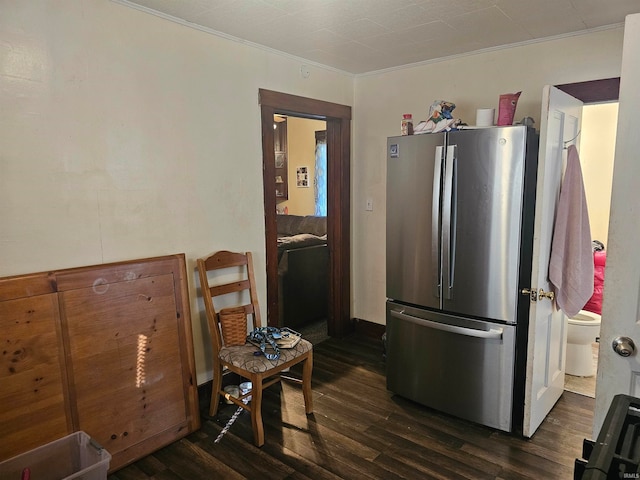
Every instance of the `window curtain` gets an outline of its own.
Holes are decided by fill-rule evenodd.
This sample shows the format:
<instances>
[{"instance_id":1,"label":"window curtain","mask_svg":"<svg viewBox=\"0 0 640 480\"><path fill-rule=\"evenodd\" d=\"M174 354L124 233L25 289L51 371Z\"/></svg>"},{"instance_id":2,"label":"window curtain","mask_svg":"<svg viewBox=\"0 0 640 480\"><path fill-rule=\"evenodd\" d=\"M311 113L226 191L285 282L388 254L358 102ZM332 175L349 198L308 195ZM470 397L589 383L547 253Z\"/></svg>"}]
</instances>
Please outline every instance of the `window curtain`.
<instances>
[{"instance_id":1,"label":"window curtain","mask_svg":"<svg viewBox=\"0 0 640 480\"><path fill-rule=\"evenodd\" d=\"M316 131L315 134L316 138L315 159L315 172L314 185L315 193L315 216L327 216L327 154L326 131Z\"/></svg>"}]
</instances>

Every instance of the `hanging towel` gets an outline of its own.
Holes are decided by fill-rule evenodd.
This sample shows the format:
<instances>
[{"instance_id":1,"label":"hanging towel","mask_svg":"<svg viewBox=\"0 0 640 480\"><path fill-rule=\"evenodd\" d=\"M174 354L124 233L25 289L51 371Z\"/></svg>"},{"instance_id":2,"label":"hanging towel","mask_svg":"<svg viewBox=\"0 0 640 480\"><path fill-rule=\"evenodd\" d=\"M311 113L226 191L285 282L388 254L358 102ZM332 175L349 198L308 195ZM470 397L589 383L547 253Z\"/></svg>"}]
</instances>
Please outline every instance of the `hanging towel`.
<instances>
[{"instance_id":1,"label":"hanging towel","mask_svg":"<svg viewBox=\"0 0 640 480\"><path fill-rule=\"evenodd\" d=\"M571 145L568 150L567 165L561 189L553 235L549 268L549 279L555 290L557 306L570 318L574 316L581 310L592 295L594 286L593 281L594 272L592 243L588 213L579 156L575 146Z\"/></svg>"}]
</instances>

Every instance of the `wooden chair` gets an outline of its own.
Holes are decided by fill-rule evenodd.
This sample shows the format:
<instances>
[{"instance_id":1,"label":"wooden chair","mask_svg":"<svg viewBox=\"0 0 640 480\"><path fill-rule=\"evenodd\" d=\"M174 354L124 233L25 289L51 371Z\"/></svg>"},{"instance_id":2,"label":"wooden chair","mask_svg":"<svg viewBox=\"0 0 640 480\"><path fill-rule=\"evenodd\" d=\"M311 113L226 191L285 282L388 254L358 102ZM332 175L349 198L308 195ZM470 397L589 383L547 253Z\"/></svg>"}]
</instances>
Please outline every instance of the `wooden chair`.
<instances>
[{"instance_id":1,"label":"wooden chair","mask_svg":"<svg viewBox=\"0 0 640 480\"><path fill-rule=\"evenodd\" d=\"M255 445L259 447L264 444L264 431L261 410L261 406L264 389L280 381L282 371L302 362L302 381L286 376L286 379L302 384L306 414L313 412L311 384L313 355L312 344L302 338L293 349L280 349L280 358L276 360L269 360L263 355L253 355L259 349L251 343L234 346L225 346L221 334L219 313L214 306L214 298L235 293L239 303L248 296L249 304L240 305L251 320L247 322L251 329L262 326L257 298L251 252L237 253L226 251L220 251L208 257L197 260L200 281L213 347L213 385L209 414L214 417L217 413L221 396L243 408L250 411ZM237 398L229 396L222 388L222 376L224 368L250 380L252 384L252 391ZM243 279L215 285L214 274L207 273L220 270L224 273L240 272ZM242 400L250 395L252 400L246 405Z\"/></svg>"}]
</instances>

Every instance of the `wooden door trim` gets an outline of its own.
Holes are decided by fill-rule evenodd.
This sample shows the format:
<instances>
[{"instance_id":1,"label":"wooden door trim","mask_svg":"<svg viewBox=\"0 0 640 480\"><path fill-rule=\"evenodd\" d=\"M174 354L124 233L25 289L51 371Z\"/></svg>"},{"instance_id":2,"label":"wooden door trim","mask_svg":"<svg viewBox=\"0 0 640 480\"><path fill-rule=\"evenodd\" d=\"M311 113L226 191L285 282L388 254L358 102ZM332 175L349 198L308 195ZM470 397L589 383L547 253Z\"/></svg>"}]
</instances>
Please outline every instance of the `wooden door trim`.
<instances>
[{"instance_id":1,"label":"wooden door trim","mask_svg":"<svg viewBox=\"0 0 640 480\"><path fill-rule=\"evenodd\" d=\"M265 235L267 290L267 324L275 326L278 322L278 282L275 186L274 182L275 166L273 127L273 114L284 114L298 117L322 120L326 121L328 167L327 178L328 190L327 195L328 209L327 238L330 256L329 312L327 322L329 336L341 337L353 330L350 314L350 133L351 107L343 105L263 89L259 89L259 103L261 107L265 220Z\"/></svg>"}]
</instances>

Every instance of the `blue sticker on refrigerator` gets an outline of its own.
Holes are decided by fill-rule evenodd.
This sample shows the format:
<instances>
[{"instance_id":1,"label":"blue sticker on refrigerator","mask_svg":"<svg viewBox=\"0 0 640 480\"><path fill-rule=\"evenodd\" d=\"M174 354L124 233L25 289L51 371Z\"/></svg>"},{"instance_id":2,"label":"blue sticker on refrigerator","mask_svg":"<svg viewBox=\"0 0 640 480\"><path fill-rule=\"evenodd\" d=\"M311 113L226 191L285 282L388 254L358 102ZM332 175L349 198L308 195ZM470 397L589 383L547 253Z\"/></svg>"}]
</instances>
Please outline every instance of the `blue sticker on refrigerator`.
<instances>
[{"instance_id":1,"label":"blue sticker on refrigerator","mask_svg":"<svg viewBox=\"0 0 640 480\"><path fill-rule=\"evenodd\" d=\"M391 158L398 158L399 154L399 145L397 144L391 144L389 147L389 153Z\"/></svg>"}]
</instances>

